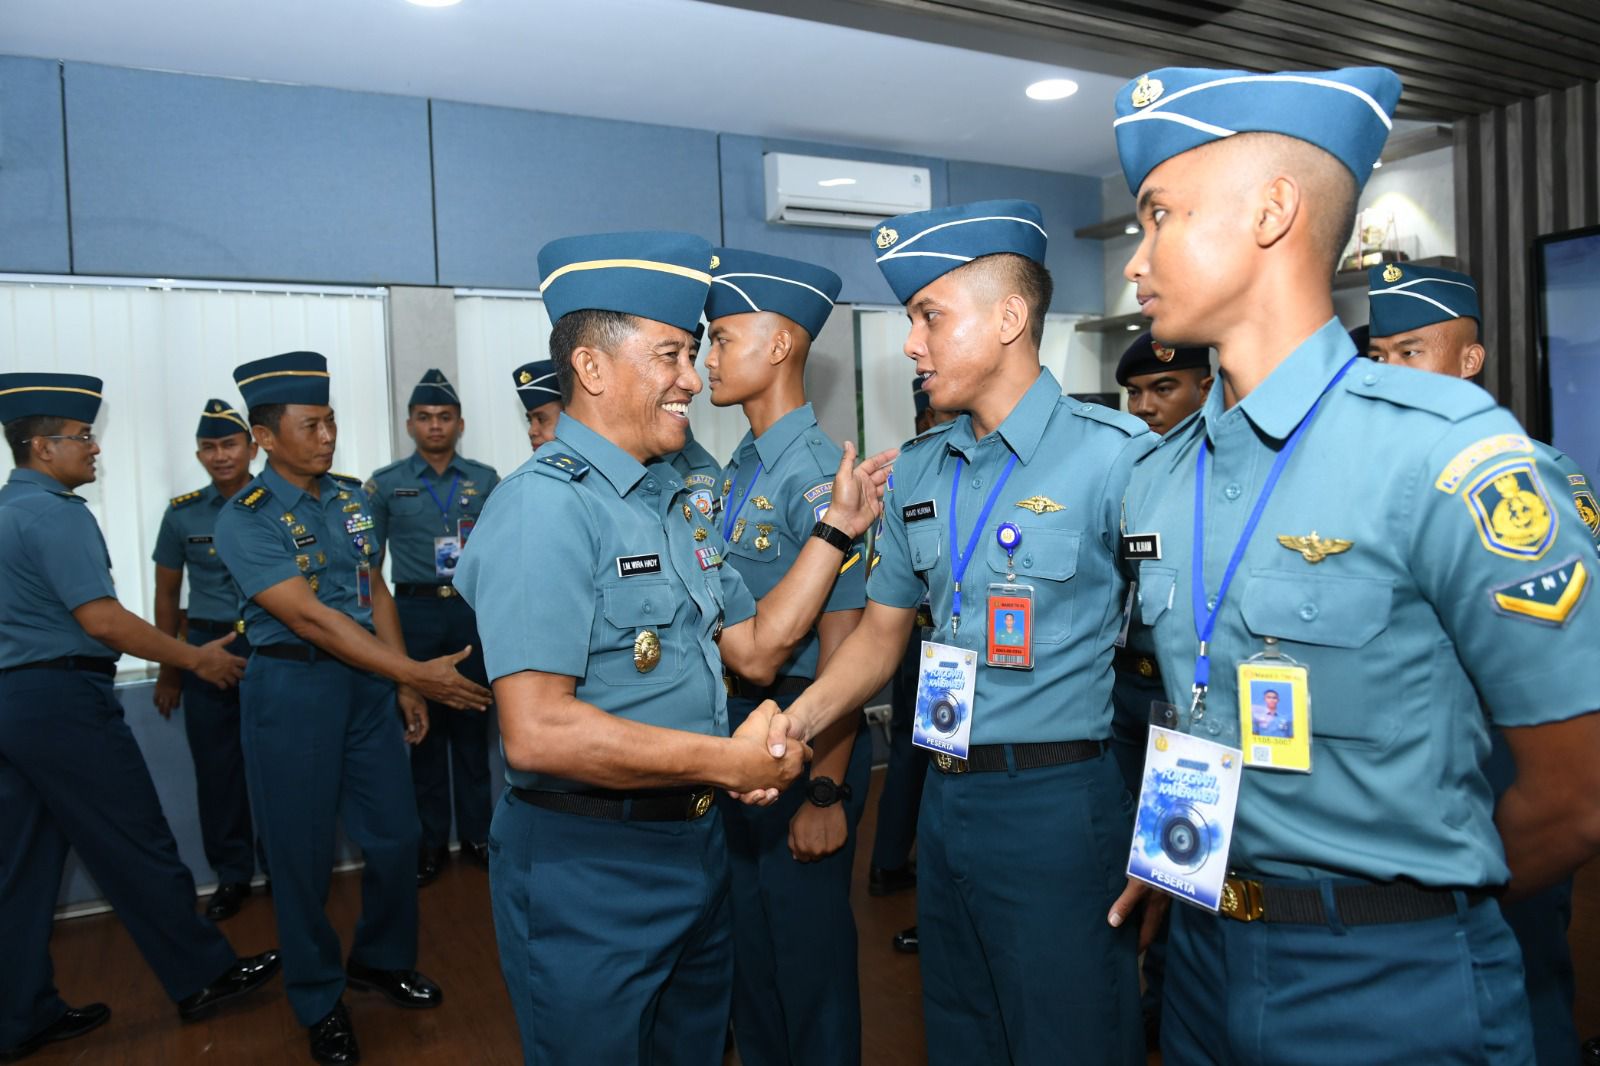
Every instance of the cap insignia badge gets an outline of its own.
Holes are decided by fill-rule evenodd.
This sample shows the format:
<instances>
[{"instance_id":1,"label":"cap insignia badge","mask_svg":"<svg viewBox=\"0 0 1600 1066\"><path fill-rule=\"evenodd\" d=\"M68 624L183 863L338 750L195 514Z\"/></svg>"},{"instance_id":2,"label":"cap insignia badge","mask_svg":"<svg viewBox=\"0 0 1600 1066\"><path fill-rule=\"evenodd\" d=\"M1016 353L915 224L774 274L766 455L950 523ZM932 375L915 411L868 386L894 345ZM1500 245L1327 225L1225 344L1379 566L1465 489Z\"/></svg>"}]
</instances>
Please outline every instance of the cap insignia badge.
<instances>
[{"instance_id":1,"label":"cap insignia badge","mask_svg":"<svg viewBox=\"0 0 1600 1066\"><path fill-rule=\"evenodd\" d=\"M1164 84L1159 80L1150 78L1146 75L1140 75L1132 91L1131 102L1135 108L1143 108L1157 101L1162 95L1164 91Z\"/></svg>"},{"instance_id":2,"label":"cap insignia badge","mask_svg":"<svg viewBox=\"0 0 1600 1066\"><path fill-rule=\"evenodd\" d=\"M880 226L876 238L875 243L879 249L887 249L897 242L899 238L898 232L891 228L884 226Z\"/></svg>"},{"instance_id":3,"label":"cap insignia badge","mask_svg":"<svg viewBox=\"0 0 1600 1066\"><path fill-rule=\"evenodd\" d=\"M1176 357L1176 349L1158 344L1152 343L1153 352L1158 361L1165 363L1171 362Z\"/></svg>"},{"instance_id":4,"label":"cap insignia badge","mask_svg":"<svg viewBox=\"0 0 1600 1066\"><path fill-rule=\"evenodd\" d=\"M531 373L526 370L520 372L518 380L520 384L525 385L530 383L533 379Z\"/></svg>"},{"instance_id":5,"label":"cap insignia badge","mask_svg":"<svg viewBox=\"0 0 1600 1066\"><path fill-rule=\"evenodd\" d=\"M1391 284L1398 282L1404 276L1401 270L1396 264L1390 263L1384 269L1381 276L1384 282Z\"/></svg>"},{"instance_id":6,"label":"cap insignia badge","mask_svg":"<svg viewBox=\"0 0 1600 1066\"><path fill-rule=\"evenodd\" d=\"M714 254L711 258L709 266L710 269L717 269L721 264L720 257Z\"/></svg>"}]
</instances>

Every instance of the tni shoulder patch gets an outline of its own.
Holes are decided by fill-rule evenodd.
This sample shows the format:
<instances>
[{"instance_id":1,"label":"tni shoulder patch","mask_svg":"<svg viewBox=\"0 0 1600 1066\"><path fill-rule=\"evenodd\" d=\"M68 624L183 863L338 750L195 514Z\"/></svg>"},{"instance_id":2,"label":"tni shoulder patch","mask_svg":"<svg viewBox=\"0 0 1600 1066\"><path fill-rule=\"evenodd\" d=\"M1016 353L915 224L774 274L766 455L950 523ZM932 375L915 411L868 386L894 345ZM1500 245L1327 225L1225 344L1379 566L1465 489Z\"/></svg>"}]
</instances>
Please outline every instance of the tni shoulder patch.
<instances>
[{"instance_id":1,"label":"tni shoulder patch","mask_svg":"<svg viewBox=\"0 0 1600 1066\"><path fill-rule=\"evenodd\" d=\"M203 494L201 490L196 490L170 499L170 507L177 509L184 507L200 499Z\"/></svg>"},{"instance_id":2,"label":"tni shoulder patch","mask_svg":"<svg viewBox=\"0 0 1600 1066\"><path fill-rule=\"evenodd\" d=\"M1524 579L1490 589L1491 602L1496 612L1512 617L1521 618L1556 627L1563 626L1573 614L1584 597L1590 581L1585 564L1575 555L1552 568Z\"/></svg>"},{"instance_id":3,"label":"tni shoulder patch","mask_svg":"<svg viewBox=\"0 0 1600 1066\"><path fill-rule=\"evenodd\" d=\"M1535 560L1541 559L1554 541L1559 525L1559 518L1530 457L1493 464L1476 475L1463 491L1463 500L1472 516L1483 544L1489 551L1509 558Z\"/></svg>"},{"instance_id":4,"label":"tni shoulder patch","mask_svg":"<svg viewBox=\"0 0 1600 1066\"><path fill-rule=\"evenodd\" d=\"M575 456L565 453L558 452L538 457L536 469L547 476L562 478L571 481L576 481L589 471L590 465Z\"/></svg>"}]
</instances>

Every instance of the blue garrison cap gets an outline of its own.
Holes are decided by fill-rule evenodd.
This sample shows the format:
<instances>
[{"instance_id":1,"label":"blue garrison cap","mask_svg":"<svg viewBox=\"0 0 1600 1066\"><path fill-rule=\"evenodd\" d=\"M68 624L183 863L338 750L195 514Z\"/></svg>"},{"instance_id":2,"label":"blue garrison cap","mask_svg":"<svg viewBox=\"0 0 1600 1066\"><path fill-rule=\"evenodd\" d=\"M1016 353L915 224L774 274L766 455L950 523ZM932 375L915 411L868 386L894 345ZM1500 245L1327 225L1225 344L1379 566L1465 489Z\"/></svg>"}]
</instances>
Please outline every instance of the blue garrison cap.
<instances>
[{"instance_id":1,"label":"blue garrison cap","mask_svg":"<svg viewBox=\"0 0 1600 1066\"><path fill-rule=\"evenodd\" d=\"M1175 348L1155 343L1150 332L1144 332L1125 350L1116 369L1115 379L1119 385L1126 386L1130 377L1156 374L1169 370L1198 369L1210 370L1210 349L1205 347Z\"/></svg>"},{"instance_id":2,"label":"blue garrison cap","mask_svg":"<svg viewBox=\"0 0 1600 1066\"><path fill-rule=\"evenodd\" d=\"M274 404L324 405L328 403L330 379L325 358L321 354L307 351L296 351L256 360L237 367L234 372L235 382L248 408Z\"/></svg>"},{"instance_id":3,"label":"blue garrison cap","mask_svg":"<svg viewBox=\"0 0 1600 1066\"><path fill-rule=\"evenodd\" d=\"M561 394L557 371L553 361L546 359L523 364L513 371L513 378L518 395L526 410L530 411L551 402L560 402Z\"/></svg>"},{"instance_id":4,"label":"blue garrison cap","mask_svg":"<svg viewBox=\"0 0 1600 1066\"><path fill-rule=\"evenodd\" d=\"M705 309L706 319L711 320L730 315L757 312L774 312L791 319L815 339L829 316L842 286L841 277L826 268L797 260L732 248L714 249L712 264L712 282Z\"/></svg>"},{"instance_id":5,"label":"blue garrison cap","mask_svg":"<svg viewBox=\"0 0 1600 1066\"><path fill-rule=\"evenodd\" d=\"M93 423L101 404L103 384L101 378L75 374L31 372L0 373L0 424L34 416L57 417Z\"/></svg>"},{"instance_id":6,"label":"blue garrison cap","mask_svg":"<svg viewBox=\"0 0 1600 1066\"><path fill-rule=\"evenodd\" d=\"M198 438L211 439L221 438L240 433L250 434L250 430L248 424L238 411L222 400L213 398L208 400L203 410L195 436Z\"/></svg>"},{"instance_id":7,"label":"blue garrison cap","mask_svg":"<svg viewBox=\"0 0 1600 1066\"><path fill-rule=\"evenodd\" d=\"M600 234L565 238L547 243L538 254L542 296L552 323L576 310L606 310L648 318L692 332L701 316L710 282L711 245L705 239L686 233L649 231Z\"/></svg>"},{"instance_id":8,"label":"blue garrison cap","mask_svg":"<svg viewBox=\"0 0 1600 1066\"><path fill-rule=\"evenodd\" d=\"M901 304L908 303L918 291L945 274L983 256L1002 253L1017 254L1043 265L1048 237L1042 225L1042 213L1036 205L1022 200L991 200L939 208L890 218L869 235L878 252L877 263Z\"/></svg>"},{"instance_id":9,"label":"blue garrison cap","mask_svg":"<svg viewBox=\"0 0 1600 1066\"><path fill-rule=\"evenodd\" d=\"M923 377L919 375L913 378L912 387L915 414L919 416L930 407L930 398L923 389Z\"/></svg>"},{"instance_id":10,"label":"blue garrison cap","mask_svg":"<svg viewBox=\"0 0 1600 1066\"><path fill-rule=\"evenodd\" d=\"M408 402L408 406L421 405L428 406L461 405L460 399L454 387L440 370L431 367L423 376L413 390Z\"/></svg>"},{"instance_id":11,"label":"blue garrison cap","mask_svg":"<svg viewBox=\"0 0 1600 1066\"><path fill-rule=\"evenodd\" d=\"M1451 270L1398 263L1390 263L1369 269L1369 332L1371 337L1388 337L1436 323L1464 317L1482 321L1476 287L1470 276Z\"/></svg>"},{"instance_id":12,"label":"blue garrison cap","mask_svg":"<svg viewBox=\"0 0 1600 1066\"><path fill-rule=\"evenodd\" d=\"M1392 116L1401 91L1400 78L1385 67L1360 67L1328 71L1261 74L1243 71L1163 67L1124 85L1116 97L1114 126L1119 154L1130 190L1136 193L1148 174L1166 160L1194 148L1242 132L1264 132L1288 135L1315 145L1339 159L1354 175L1358 190L1365 185L1392 127Z\"/></svg>"}]
</instances>

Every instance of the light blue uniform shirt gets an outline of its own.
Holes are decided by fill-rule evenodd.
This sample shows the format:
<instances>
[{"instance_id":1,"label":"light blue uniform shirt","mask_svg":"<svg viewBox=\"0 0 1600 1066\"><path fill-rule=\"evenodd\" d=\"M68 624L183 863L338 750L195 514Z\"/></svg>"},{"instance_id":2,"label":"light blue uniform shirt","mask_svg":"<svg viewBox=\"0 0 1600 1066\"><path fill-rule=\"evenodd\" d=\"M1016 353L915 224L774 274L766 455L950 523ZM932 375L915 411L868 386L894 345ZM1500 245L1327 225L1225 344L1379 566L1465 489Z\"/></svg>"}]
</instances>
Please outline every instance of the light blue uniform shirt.
<instances>
[{"instance_id":1,"label":"light blue uniform shirt","mask_svg":"<svg viewBox=\"0 0 1600 1066\"><path fill-rule=\"evenodd\" d=\"M688 433L685 448L662 457L662 461L672 466L691 495L691 502L704 513L713 514L716 507L720 505L717 483L722 467L705 447L696 441L691 429ZM709 512L704 509L709 506L714 509Z\"/></svg>"},{"instance_id":2,"label":"light blue uniform shirt","mask_svg":"<svg viewBox=\"0 0 1600 1066\"><path fill-rule=\"evenodd\" d=\"M970 743L982 744L1101 740L1110 736L1113 645L1123 617L1127 581L1118 565L1120 507L1131 468L1158 440L1139 419L1064 395L1050 370L1044 370L996 431L977 441L967 414L908 443L896 463L891 497L886 498L884 532L877 542L881 555L866 586L869 598L893 607L914 608L927 596L934 622L933 641L969 648L980 653ZM1007 556L994 535L1002 522L1017 524L1023 537L1014 554L1016 582L1034 587L1035 668L1029 671L982 666L986 645L986 603L990 584L1006 582ZM976 544L962 584L963 611L958 634L952 636L953 579L949 508L958 457L963 460L957 510L959 545L964 550L987 497L1013 454L1018 460ZM907 510L932 500L937 516L906 522ZM1040 496L1038 514L1021 503Z\"/></svg>"},{"instance_id":3,"label":"light blue uniform shirt","mask_svg":"<svg viewBox=\"0 0 1600 1066\"><path fill-rule=\"evenodd\" d=\"M1596 546L1597 555L1600 555L1600 504L1586 478L1574 460L1551 445L1538 441L1533 441L1534 447L1546 456L1562 477L1561 486L1571 495L1580 520L1588 531Z\"/></svg>"},{"instance_id":4,"label":"light blue uniform shirt","mask_svg":"<svg viewBox=\"0 0 1600 1066\"><path fill-rule=\"evenodd\" d=\"M95 599L115 597L109 555L98 525L83 500L48 475L29 469L13 469L0 492L0 669L69 656L117 658L120 654L88 636L70 612Z\"/></svg>"},{"instance_id":5,"label":"light blue uniform shirt","mask_svg":"<svg viewBox=\"0 0 1600 1066\"><path fill-rule=\"evenodd\" d=\"M782 416L758 438L747 431L722 475L723 484L732 487L722 496L718 526L725 536L734 533L741 519L745 526L725 547L729 563L739 570L754 598L766 597L785 575L810 537L811 530L831 502L833 480L843 451L819 429L812 405L806 404ZM866 567L862 565L859 545L846 555L840 574L824 606L823 613L864 608ZM819 641L814 628L779 672L780 676L815 678ZM731 513L744 500L738 516Z\"/></svg>"},{"instance_id":6,"label":"light blue uniform shirt","mask_svg":"<svg viewBox=\"0 0 1600 1066\"><path fill-rule=\"evenodd\" d=\"M216 550L214 534L218 516L227 501L212 483L201 489L172 499L162 518L152 558L157 565L172 570L187 571L189 590L187 616L192 619L230 623L240 617L238 590Z\"/></svg>"},{"instance_id":7,"label":"light blue uniform shirt","mask_svg":"<svg viewBox=\"0 0 1600 1066\"><path fill-rule=\"evenodd\" d=\"M577 698L621 718L707 735L728 735L721 656L714 639L722 629L754 616L755 604L737 571L723 564L722 544L709 519L693 506L674 468L657 460L645 466L569 414L561 415L555 437L498 485L463 553L454 584L477 614L489 680L528 670L575 677ZM507 781L518 787L570 788L565 782L507 769ZM635 663L635 647L648 632L659 642L659 661L645 670Z\"/></svg>"},{"instance_id":8,"label":"light blue uniform shirt","mask_svg":"<svg viewBox=\"0 0 1600 1066\"><path fill-rule=\"evenodd\" d=\"M389 551L390 571L394 582L436 584L449 583L449 576L437 573L435 556L436 538L457 536L461 518L475 522L488 495L500 479L493 467L456 455L440 477L417 452L409 456L376 471L364 487L370 497L378 548Z\"/></svg>"},{"instance_id":9,"label":"light blue uniform shirt","mask_svg":"<svg viewBox=\"0 0 1600 1066\"><path fill-rule=\"evenodd\" d=\"M1481 765L1490 747L1484 709L1501 725L1520 726L1571 718L1600 703L1600 608L1561 596L1594 576L1594 547L1546 453L1535 448L1513 417L1474 384L1410 369L1358 361L1324 401L1282 475L1220 612L1212 641L1208 710L1197 734L1235 745L1240 740L1236 663L1261 651L1267 636L1310 671L1312 771L1309 775L1245 769L1230 862L1239 871L1282 877L1346 876L1458 887L1496 885L1508 876ZM1336 320L1328 322L1234 408L1224 411L1222 389L1136 468L1127 496L1127 532L1161 534L1163 558L1140 563L1139 611L1153 633L1169 699L1187 709L1198 643L1190 594L1196 450L1209 440L1204 539L1205 587L1213 596L1276 453L1354 348ZM1295 540L1313 534L1351 544L1312 563Z\"/></svg>"},{"instance_id":10,"label":"light blue uniform shirt","mask_svg":"<svg viewBox=\"0 0 1600 1066\"><path fill-rule=\"evenodd\" d=\"M376 582L378 554L369 500L358 479L329 474L320 478L318 499L288 482L268 464L250 484L228 502L217 520L216 549L245 599L244 618L252 646L306 643L253 600L257 594L290 578L305 578L321 602L372 630L371 607L360 605L357 593L357 570L363 562L371 563Z\"/></svg>"}]
</instances>

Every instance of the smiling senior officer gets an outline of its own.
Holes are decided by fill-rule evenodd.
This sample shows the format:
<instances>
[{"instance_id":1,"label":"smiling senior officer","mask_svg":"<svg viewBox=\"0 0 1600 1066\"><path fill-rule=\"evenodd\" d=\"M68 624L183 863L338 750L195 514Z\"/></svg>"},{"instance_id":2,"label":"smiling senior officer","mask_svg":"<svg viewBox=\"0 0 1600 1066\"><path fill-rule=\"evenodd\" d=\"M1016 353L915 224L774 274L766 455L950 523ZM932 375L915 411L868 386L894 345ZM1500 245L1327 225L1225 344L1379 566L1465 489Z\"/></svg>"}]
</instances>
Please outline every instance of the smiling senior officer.
<instances>
[{"instance_id":1,"label":"smiling senior officer","mask_svg":"<svg viewBox=\"0 0 1600 1066\"><path fill-rule=\"evenodd\" d=\"M492 822L490 879L501 964L529 1063L713 1063L721 1060L732 976L727 851L713 786L771 799L802 770L800 749L775 760L766 745L768 715L758 714L729 739L722 669L767 682L813 626L849 546L878 516L888 453L853 467L850 447L836 475L834 501L779 587L757 606L735 568L724 565L720 538L673 468L659 459L685 445L688 401L700 390L691 341L710 284L711 245L694 235L653 232L565 238L539 252L543 297L555 323L550 342L566 404L553 441L500 483L460 563L456 584L478 612L500 717L510 785Z\"/></svg>"}]
</instances>

